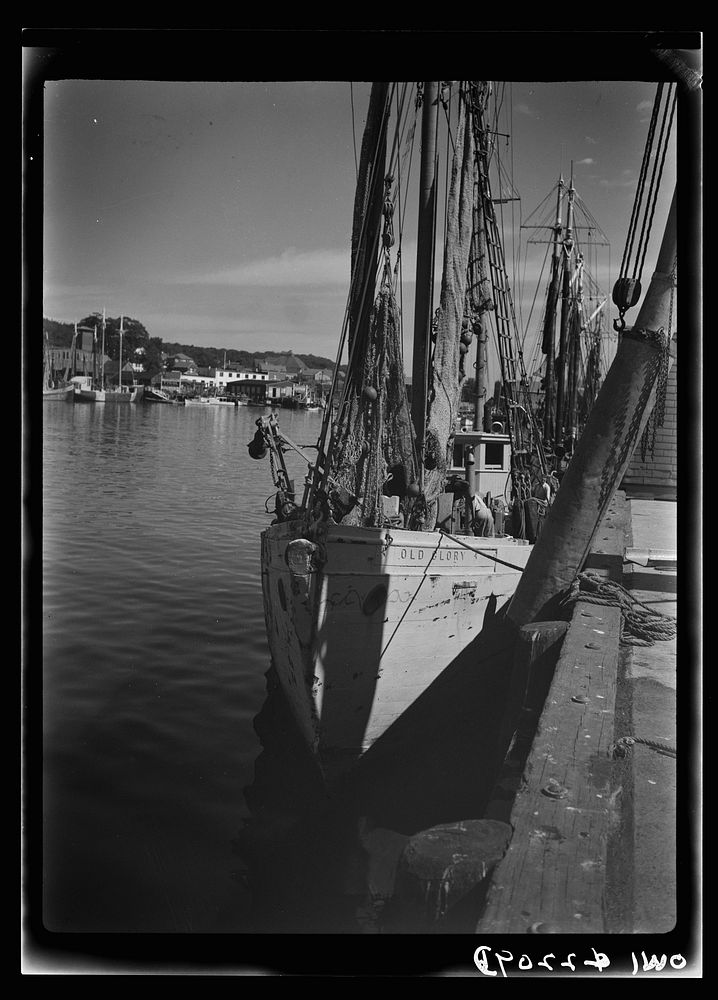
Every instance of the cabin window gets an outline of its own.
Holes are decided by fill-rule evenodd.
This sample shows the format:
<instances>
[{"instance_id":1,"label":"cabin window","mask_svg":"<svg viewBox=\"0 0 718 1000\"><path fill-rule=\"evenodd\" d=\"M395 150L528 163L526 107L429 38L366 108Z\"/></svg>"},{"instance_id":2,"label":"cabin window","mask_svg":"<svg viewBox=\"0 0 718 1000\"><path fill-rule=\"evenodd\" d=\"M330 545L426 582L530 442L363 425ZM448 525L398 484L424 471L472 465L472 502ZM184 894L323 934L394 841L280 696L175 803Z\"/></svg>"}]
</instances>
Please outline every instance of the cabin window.
<instances>
[{"instance_id":1,"label":"cabin window","mask_svg":"<svg viewBox=\"0 0 718 1000\"><path fill-rule=\"evenodd\" d=\"M485 468L491 468L502 469L503 465L504 447L503 443L497 443L486 443L485 448Z\"/></svg>"}]
</instances>

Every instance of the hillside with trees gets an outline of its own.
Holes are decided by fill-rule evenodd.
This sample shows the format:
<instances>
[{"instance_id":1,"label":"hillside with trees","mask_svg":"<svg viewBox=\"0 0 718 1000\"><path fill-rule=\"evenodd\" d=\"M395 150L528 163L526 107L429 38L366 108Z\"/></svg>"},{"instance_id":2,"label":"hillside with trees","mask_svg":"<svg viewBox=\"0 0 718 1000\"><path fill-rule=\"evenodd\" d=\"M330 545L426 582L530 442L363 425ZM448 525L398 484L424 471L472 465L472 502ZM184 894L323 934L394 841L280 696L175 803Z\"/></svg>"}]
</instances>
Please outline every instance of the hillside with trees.
<instances>
[{"instance_id":1,"label":"hillside with trees","mask_svg":"<svg viewBox=\"0 0 718 1000\"><path fill-rule=\"evenodd\" d=\"M294 354L290 349L251 352L242 350L204 347L176 342L164 342L158 337L151 337L141 322L125 315L123 319L123 355L126 359L139 347L144 348L145 370L154 375L161 369L161 355L185 354L192 358L199 367L216 368L230 362L249 368L271 356ZM74 325L43 318L43 329L48 335L51 347L71 347ZM116 361L119 356L119 339L120 317L108 317L105 324L105 355ZM334 361L314 354L295 354L295 356L311 369L334 369ZM102 330L102 314L94 313L81 320L77 326L97 327L98 348L101 344Z\"/></svg>"}]
</instances>

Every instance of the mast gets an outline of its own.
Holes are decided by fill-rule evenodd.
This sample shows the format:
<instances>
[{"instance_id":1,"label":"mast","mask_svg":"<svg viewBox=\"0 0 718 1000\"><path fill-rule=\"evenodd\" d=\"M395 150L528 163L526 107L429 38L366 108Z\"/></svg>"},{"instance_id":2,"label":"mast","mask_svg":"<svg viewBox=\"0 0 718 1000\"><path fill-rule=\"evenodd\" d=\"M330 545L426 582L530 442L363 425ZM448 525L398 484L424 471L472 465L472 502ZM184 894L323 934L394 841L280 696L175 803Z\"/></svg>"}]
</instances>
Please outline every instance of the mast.
<instances>
[{"instance_id":1,"label":"mast","mask_svg":"<svg viewBox=\"0 0 718 1000\"><path fill-rule=\"evenodd\" d=\"M569 185L566 233L563 241L564 259L563 285L561 311L559 350L557 369L556 418L556 439L563 440L566 422L566 404L567 360L570 331L572 267L573 232L573 206L575 190L573 184L573 160Z\"/></svg>"},{"instance_id":2,"label":"mast","mask_svg":"<svg viewBox=\"0 0 718 1000\"><path fill-rule=\"evenodd\" d=\"M105 352L105 338L106 320L105 309L103 306L102 333L101 360L101 388L105 390L105 366L104 362Z\"/></svg>"},{"instance_id":3,"label":"mast","mask_svg":"<svg viewBox=\"0 0 718 1000\"><path fill-rule=\"evenodd\" d=\"M43 376L43 389L51 388L52 382L51 364L50 359L49 339L47 331L44 331L44 343Z\"/></svg>"},{"instance_id":4,"label":"mast","mask_svg":"<svg viewBox=\"0 0 718 1000\"><path fill-rule=\"evenodd\" d=\"M677 242L676 229L676 195L675 190L655 270L634 327L623 334L613 363L603 384L535 546L508 610L508 617L518 626L550 617L557 610L551 605L565 592L581 569L598 527L629 463L645 418L647 404L661 368L663 352L669 347L664 330L668 325Z\"/></svg>"},{"instance_id":5,"label":"mast","mask_svg":"<svg viewBox=\"0 0 718 1000\"><path fill-rule=\"evenodd\" d=\"M68 382L71 377L75 375L75 346L78 333L77 328L77 322L74 325L74 330L68 363L65 370L64 381Z\"/></svg>"},{"instance_id":6,"label":"mast","mask_svg":"<svg viewBox=\"0 0 718 1000\"><path fill-rule=\"evenodd\" d=\"M555 339L556 305L558 297L558 284L560 269L560 256L561 252L560 239L562 231L562 216L561 207L563 187L563 179L561 175L558 182L557 197L556 220L554 230L554 244L551 275L544 328L542 348L546 356L546 371L544 385L544 441L555 441L556 401L555 370Z\"/></svg>"},{"instance_id":7,"label":"mast","mask_svg":"<svg viewBox=\"0 0 718 1000\"><path fill-rule=\"evenodd\" d=\"M477 333L476 362L476 381L474 423L474 430L485 430L485 409L487 400L488 384L488 339L486 326L482 316L475 328Z\"/></svg>"},{"instance_id":8,"label":"mast","mask_svg":"<svg viewBox=\"0 0 718 1000\"><path fill-rule=\"evenodd\" d=\"M573 299L569 330L567 405L566 430L569 437L575 442L578 437L578 419L577 415L578 383L581 353L582 296L583 256L579 252L577 256L575 278L576 291Z\"/></svg>"},{"instance_id":9,"label":"mast","mask_svg":"<svg viewBox=\"0 0 718 1000\"><path fill-rule=\"evenodd\" d=\"M433 291L435 213L436 208L436 132L438 117L438 83L434 81L424 82L422 121L422 136L419 215L418 229L412 381L412 402L411 411L419 454L423 453L427 414L428 364L431 340ZM420 475L423 483L423 462L420 462Z\"/></svg>"},{"instance_id":10,"label":"mast","mask_svg":"<svg viewBox=\"0 0 718 1000\"><path fill-rule=\"evenodd\" d=\"M123 316L121 316L121 320L119 334L120 339L119 344L119 391L122 392L122 348L123 326Z\"/></svg>"},{"instance_id":11,"label":"mast","mask_svg":"<svg viewBox=\"0 0 718 1000\"><path fill-rule=\"evenodd\" d=\"M369 322L375 296L376 264L381 226L386 153L388 82L373 82L362 144L353 213L352 235L350 320L348 336L349 357L351 358L355 343L363 344L369 329Z\"/></svg>"}]
</instances>

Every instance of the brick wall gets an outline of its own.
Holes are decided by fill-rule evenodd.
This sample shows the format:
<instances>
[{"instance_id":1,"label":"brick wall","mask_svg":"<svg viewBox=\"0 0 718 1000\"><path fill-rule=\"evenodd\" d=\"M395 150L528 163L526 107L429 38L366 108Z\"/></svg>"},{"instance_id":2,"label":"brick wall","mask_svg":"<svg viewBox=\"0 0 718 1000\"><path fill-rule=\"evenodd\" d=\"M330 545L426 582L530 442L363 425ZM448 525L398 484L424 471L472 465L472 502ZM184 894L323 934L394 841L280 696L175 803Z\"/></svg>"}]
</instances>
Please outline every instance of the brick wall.
<instances>
[{"instance_id":1,"label":"brick wall","mask_svg":"<svg viewBox=\"0 0 718 1000\"><path fill-rule=\"evenodd\" d=\"M664 424L657 430L653 452L647 451L645 463L641 457L641 448L640 437L620 488L630 493L632 488L640 492L650 492L652 488L666 493L675 492L677 484L677 365L675 360L669 373L666 397Z\"/></svg>"}]
</instances>

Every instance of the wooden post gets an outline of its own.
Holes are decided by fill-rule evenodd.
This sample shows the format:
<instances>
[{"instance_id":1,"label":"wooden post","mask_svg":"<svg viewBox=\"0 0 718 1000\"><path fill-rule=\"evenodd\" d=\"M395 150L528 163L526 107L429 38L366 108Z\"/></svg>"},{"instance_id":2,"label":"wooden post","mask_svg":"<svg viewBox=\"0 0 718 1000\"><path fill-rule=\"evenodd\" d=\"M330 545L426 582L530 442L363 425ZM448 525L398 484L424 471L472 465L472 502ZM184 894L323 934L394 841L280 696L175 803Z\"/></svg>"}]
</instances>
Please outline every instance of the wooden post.
<instances>
[{"instance_id":1,"label":"wooden post","mask_svg":"<svg viewBox=\"0 0 718 1000\"><path fill-rule=\"evenodd\" d=\"M459 930L470 932L478 916L477 912L471 913L471 902L477 890L506 851L511 835L511 829L508 824L492 820L467 820L434 827L414 835L405 847L397 868L391 930L398 932L431 933ZM462 917L467 927L461 927ZM462 913L461 903L467 912Z\"/></svg>"}]
</instances>

